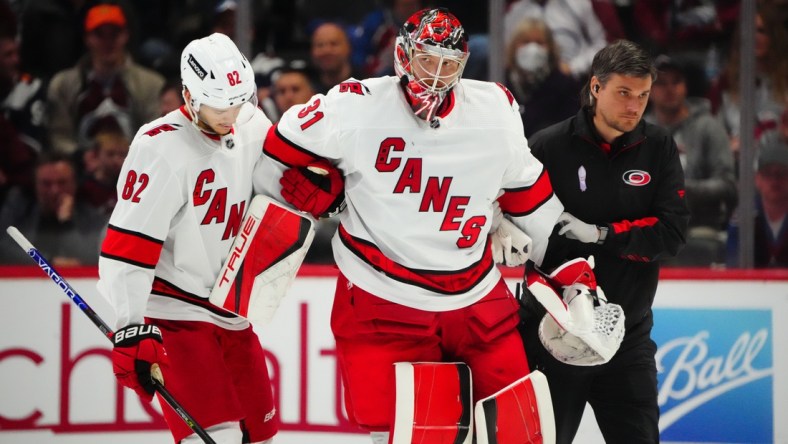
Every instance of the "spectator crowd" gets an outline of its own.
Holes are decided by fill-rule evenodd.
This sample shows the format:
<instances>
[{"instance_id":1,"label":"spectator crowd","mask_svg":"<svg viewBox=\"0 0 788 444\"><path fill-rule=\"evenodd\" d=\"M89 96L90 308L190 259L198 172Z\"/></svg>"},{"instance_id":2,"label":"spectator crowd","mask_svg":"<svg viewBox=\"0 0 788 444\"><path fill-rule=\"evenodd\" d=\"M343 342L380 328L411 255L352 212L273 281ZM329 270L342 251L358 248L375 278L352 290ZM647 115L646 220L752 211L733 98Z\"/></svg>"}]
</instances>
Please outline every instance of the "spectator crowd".
<instances>
[{"instance_id":1,"label":"spectator crowd","mask_svg":"<svg viewBox=\"0 0 788 444\"><path fill-rule=\"evenodd\" d=\"M504 83L518 102L526 136L576 114L580 106L580 88L586 81L594 53L609 43L624 37L650 50L660 73L652 88L645 119L670 131L680 152L691 219L686 248L668 266L736 267L739 235L737 209L746 204L755 207L756 267L788 267L788 0L758 0L755 22L755 196L739 196L737 187L741 142L740 39L740 0L508 0L501 22L504 31ZM238 6L234 0L200 0L196 1L120 0L105 2L93 0L0 0L0 227L16 226L57 265L96 265L101 240L116 200L115 191L120 169L138 127L183 105L178 65L181 48L191 40L217 31L234 36ZM406 17L423 7L446 6L460 18L469 34L470 57L463 77L487 80L490 51L487 2L412 0L344 0L332 2L268 2L253 0L248 57L255 71L260 106L273 123L290 107L306 103L313 94L323 94L346 79L394 75L394 41ZM336 229L336 221L321 221L307 262L333 263L329 240ZM6 235L0 239L0 264L27 264L28 260Z\"/></svg>"}]
</instances>

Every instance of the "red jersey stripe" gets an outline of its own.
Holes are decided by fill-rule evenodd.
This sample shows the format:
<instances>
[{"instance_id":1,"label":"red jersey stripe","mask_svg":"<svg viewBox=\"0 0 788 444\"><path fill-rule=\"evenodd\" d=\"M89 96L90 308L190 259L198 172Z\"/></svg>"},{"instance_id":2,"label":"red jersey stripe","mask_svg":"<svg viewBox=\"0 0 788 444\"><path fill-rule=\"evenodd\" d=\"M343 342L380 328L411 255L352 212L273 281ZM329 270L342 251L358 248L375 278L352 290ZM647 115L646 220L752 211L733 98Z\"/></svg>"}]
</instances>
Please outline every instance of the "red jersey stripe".
<instances>
[{"instance_id":1,"label":"red jersey stripe","mask_svg":"<svg viewBox=\"0 0 788 444\"><path fill-rule=\"evenodd\" d=\"M151 294L180 300L203 308L225 318L233 318L237 316L209 302L209 300L187 292L179 288L173 284L165 280L158 277L154 277Z\"/></svg>"},{"instance_id":2,"label":"red jersey stripe","mask_svg":"<svg viewBox=\"0 0 788 444\"><path fill-rule=\"evenodd\" d=\"M459 294L469 291L489 273L494 267L491 248L486 244L484 254L479 261L462 270L445 271L423 270L408 268L388 258L372 243L352 236L340 224L338 228L340 239L347 248L374 268L384 273L391 278L405 283L423 288L434 292L448 295Z\"/></svg>"},{"instance_id":3,"label":"red jersey stripe","mask_svg":"<svg viewBox=\"0 0 788 444\"><path fill-rule=\"evenodd\" d=\"M125 262L145 268L154 268L159 259L160 254L163 244L163 242L137 232L121 229L110 224L107 229L107 233L101 248L101 256Z\"/></svg>"},{"instance_id":4,"label":"red jersey stripe","mask_svg":"<svg viewBox=\"0 0 788 444\"><path fill-rule=\"evenodd\" d=\"M318 160L317 156L287 139L278 131L278 124L270 127L263 146L263 152L270 157L289 167L298 166L306 166L311 164Z\"/></svg>"},{"instance_id":5,"label":"red jersey stripe","mask_svg":"<svg viewBox=\"0 0 788 444\"><path fill-rule=\"evenodd\" d=\"M507 87L502 84L496 81L496 85L502 89L506 95L510 105L513 105L514 101L514 97L513 95Z\"/></svg>"},{"instance_id":6,"label":"red jersey stripe","mask_svg":"<svg viewBox=\"0 0 788 444\"><path fill-rule=\"evenodd\" d=\"M531 213L548 200L553 194L553 189L547 172L544 168L539 177L532 186L514 189L505 189L503 194L498 200L501 210L506 213L516 216L523 216Z\"/></svg>"},{"instance_id":7,"label":"red jersey stripe","mask_svg":"<svg viewBox=\"0 0 788 444\"><path fill-rule=\"evenodd\" d=\"M659 222L659 219L656 217L648 217L644 218L631 221L626 221L616 222L611 225L615 233L621 233L626 231L630 231L634 227L638 227L640 228L652 226Z\"/></svg>"},{"instance_id":8,"label":"red jersey stripe","mask_svg":"<svg viewBox=\"0 0 788 444\"><path fill-rule=\"evenodd\" d=\"M453 90L450 90L443 102L440 105L436 112L436 116L439 117L444 118L450 114L453 109L455 104L455 100Z\"/></svg>"}]
</instances>

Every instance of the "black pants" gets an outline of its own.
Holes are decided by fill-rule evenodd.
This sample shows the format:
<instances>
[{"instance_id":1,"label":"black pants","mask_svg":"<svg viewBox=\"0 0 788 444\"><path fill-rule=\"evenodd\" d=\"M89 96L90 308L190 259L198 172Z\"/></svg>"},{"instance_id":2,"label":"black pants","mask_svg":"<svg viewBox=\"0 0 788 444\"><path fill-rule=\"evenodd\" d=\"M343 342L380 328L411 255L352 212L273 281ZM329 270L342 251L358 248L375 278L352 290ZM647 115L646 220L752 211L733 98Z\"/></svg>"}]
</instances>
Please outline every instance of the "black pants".
<instances>
[{"instance_id":1,"label":"black pants","mask_svg":"<svg viewBox=\"0 0 788 444\"><path fill-rule=\"evenodd\" d=\"M538 370L546 375L550 389L556 424L557 444L570 444L575 437L587 402L591 405L603 436L607 444L659 443L658 421L659 417L655 355L656 347L648 332L637 336L625 338L620 349L611 361L603 365L587 367L567 365L555 359L543 346L538 337L538 328L540 317L525 316L520 328L531 370Z\"/></svg>"}]
</instances>

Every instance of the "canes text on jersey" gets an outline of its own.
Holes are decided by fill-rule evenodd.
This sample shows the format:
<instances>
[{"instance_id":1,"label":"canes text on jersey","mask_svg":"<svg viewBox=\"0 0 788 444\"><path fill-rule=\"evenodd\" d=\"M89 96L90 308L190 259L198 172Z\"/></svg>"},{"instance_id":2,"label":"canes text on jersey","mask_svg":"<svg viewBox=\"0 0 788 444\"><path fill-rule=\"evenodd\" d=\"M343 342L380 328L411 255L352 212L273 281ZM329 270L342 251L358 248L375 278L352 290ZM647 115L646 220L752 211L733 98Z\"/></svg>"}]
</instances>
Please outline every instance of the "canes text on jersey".
<instances>
[{"instance_id":1,"label":"canes text on jersey","mask_svg":"<svg viewBox=\"0 0 788 444\"><path fill-rule=\"evenodd\" d=\"M419 207L420 212L432 211L445 213L440 227L440 231L460 231L461 237L456 241L457 248L469 248L476 243L487 220L486 216L479 215L473 216L462 222L471 196L449 196L449 191L453 178L430 176L424 182L424 188L422 192L422 158L416 157L405 159L404 165L402 165L403 158L393 156L393 152L403 152L407 146L404 139L400 137L389 137L381 142L375 164L377 171L384 173L394 172L401 168L400 175L393 191L395 193L403 193L407 190L411 193L422 193L422 200Z\"/></svg>"},{"instance_id":2,"label":"canes text on jersey","mask_svg":"<svg viewBox=\"0 0 788 444\"><path fill-rule=\"evenodd\" d=\"M228 191L227 187L221 187L214 190L208 186L215 182L216 174L213 169L206 169L201 172L196 181L192 195L193 204L196 208L207 204L207 208L204 216L201 225L207 225L212 223L219 224L227 224L222 239L225 240L233 238L237 235L245 210L246 201L244 200L228 206Z\"/></svg>"}]
</instances>

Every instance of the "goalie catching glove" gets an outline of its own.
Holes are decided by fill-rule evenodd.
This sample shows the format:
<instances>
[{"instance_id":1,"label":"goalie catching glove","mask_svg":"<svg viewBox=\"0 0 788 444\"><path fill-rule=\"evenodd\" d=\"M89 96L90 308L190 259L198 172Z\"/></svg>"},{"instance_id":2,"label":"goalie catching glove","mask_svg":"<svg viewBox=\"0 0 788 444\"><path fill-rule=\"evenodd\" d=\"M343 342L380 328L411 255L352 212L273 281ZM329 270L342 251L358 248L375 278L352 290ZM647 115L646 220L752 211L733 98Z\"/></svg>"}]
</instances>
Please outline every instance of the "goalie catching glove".
<instances>
[{"instance_id":1,"label":"goalie catching glove","mask_svg":"<svg viewBox=\"0 0 788 444\"><path fill-rule=\"evenodd\" d=\"M525 264L529 257L530 248L532 242L531 238L522 231L510 221L504 217L497 201L495 201L493 221L491 229L491 235L492 253L494 262L510 267L515 267Z\"/></svg>"},{"instance_id":2,"label":"goalie catching glove","mask_svg":"<svg viewBox=\"0 0 788 444\"><path fill-rule=\"evenodd\" d=\"M526 287L548 312L539 324L539 338L546 349L558 360L571 365L588 366L603 364L609 361L617 351L624 336L624 312L620 305L608 303L601 288L597 286L593 270L593 255L589 259L579 258L565 263L547 277L533 269L526 272Z\"/></svg>"},{"instance_id":3,"label":"goalie catching glove","mask_svg":"<svg viewBox=\"0 0 788 444\"><path fill-rule=\"evenodd\" d=\"M344 180L341 171L326 161L320 161L305 167L299 167L291 168L285 171L280 181L282 187L281 194L285 200L298 210L310 213L314 218L330 217L339 213L344 208Z\"/></svg>"},{"instance_id":4,"label":"goalie catching glove","mask_svg":"<svg viewBox=\"0 0 788 444\"><path fill-rule=\"evenodd\" d=\"M152 372L159 380L161 377L157 365L166 361L167 356L163 346L161 334L157 326L146 324L138 324L130 325L116 331L113 337L114 347L111 354L114 374L120 384L133 390L143 399L150 402L155 392L154 384L151 379Z\"/></svg>"}]
</instances>

